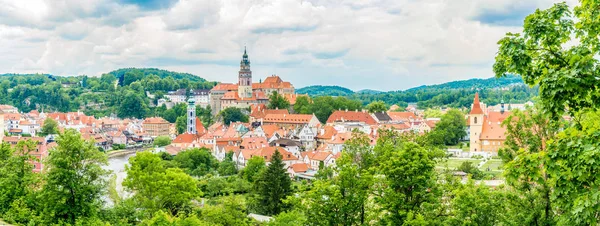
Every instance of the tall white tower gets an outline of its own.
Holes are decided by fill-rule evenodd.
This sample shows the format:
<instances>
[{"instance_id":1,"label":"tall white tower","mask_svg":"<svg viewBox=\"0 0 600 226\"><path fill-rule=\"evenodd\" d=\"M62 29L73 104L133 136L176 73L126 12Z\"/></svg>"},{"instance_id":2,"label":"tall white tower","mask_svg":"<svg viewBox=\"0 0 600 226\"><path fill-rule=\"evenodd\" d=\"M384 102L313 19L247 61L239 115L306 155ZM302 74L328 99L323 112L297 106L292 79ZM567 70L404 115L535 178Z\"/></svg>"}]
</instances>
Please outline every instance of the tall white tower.
<instances>
[{"instance_id":1,"label":"tall white tower","mask_svg":"<svg viewBox=\"0 0 600 226\"><path fill-rule=\"evenodd\" d=\"M193 98L190 98L188 101L187 116L187 133L192 134L197 134L196 123L196 113L195 102Z\"/></svg>"},{"instance_id":2,"label":"tall white tower","mask_svg":"<svg viewBox=\"0 0 600 226\"><path fill-rule=\"evenodd\" d=\"M240 63L239 79L238 86L238 96L241 98L251 98L252 96L252 73L250 69L250 62L249 62L247 53L245 48L244 52L243 57Z\"/></svg>"}]
</instances>

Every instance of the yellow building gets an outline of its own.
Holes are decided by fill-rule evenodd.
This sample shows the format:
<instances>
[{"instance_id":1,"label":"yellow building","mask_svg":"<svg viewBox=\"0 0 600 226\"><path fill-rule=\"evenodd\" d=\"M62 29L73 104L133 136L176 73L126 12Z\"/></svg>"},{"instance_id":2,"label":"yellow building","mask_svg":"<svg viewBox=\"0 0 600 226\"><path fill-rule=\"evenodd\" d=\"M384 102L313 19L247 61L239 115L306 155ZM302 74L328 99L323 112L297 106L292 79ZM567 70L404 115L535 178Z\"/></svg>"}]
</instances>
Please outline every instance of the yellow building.
<instances>
[{"instance_id":1,"label":"yellow building","mask_svg":"<svg viewBox=\"0 0 600 226\"><path fill-rule=\"evenodd\" d=\"M478 93L476 93L471 111L468 116L468 121L470 141L470 151L474 151L476 152L481 151L495 153L502 147L506 138L505 134L506 130L501 124L511 113L504 111L504 104L502 104L501 112L490 112L486 113L483 109L485 109L485 104L480 103Z\"/></svg>"},{"instance_id":2,"label":"yellow building","mask_svg":"<svg viewBox=\"0 0 600 226\"><path fill-rule=\"evenodd\" d=\"M148 135L152 137L163 136L169 136L170 134L170 123L164 119L159 117L150 117L152 118L147 118L143 121L142 125L144 129L148 134Z\"/></svg>"}]
</instances>

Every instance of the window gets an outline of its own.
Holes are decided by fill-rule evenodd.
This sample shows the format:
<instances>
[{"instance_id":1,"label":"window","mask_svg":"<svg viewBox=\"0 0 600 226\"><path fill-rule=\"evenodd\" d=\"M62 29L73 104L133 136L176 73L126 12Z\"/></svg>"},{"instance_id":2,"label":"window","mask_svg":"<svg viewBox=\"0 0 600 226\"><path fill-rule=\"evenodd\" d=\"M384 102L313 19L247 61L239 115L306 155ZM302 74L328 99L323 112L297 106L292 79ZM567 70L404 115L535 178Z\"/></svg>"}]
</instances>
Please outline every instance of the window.
<instances>
[{"instance_id":1,"label":"window","mask_svg":"<svg viewBox=\"0 0 600 226\"><path fill-rule=\"evenodd\" d=\"M477 121L477 117L474 117L474 122L476 125Z\"/></svg>"}]
</instances>

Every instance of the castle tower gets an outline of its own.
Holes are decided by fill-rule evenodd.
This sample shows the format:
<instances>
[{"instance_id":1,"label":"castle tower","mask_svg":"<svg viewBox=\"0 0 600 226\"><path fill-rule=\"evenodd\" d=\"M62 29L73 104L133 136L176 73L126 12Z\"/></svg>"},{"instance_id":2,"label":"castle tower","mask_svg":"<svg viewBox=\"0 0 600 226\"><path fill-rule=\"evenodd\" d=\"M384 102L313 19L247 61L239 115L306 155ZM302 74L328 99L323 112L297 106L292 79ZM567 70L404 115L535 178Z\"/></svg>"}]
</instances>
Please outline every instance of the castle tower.
<instances>
[{"instance_id":1,"label":"castle tower","mask_svg":"<svg viewBox=\"0 0 600 226\"><path fill-rule=\"evenodd\" d=\"M247 52L245 48L244 52L243 57L240 63L239 79L238 84L238 96L241 98L251 98L252 96L252 73L250 69L250 61L249 63Z\"/></svg>"},{"instance_id":2,"label":"castle tower","mask_svg":"<svg viewBox=\"0 0 600 226\"><path fill-rule=\"evenodd\" d=\"M473 105L471 110L469 114L469 120L470 142L470 151L481 151L480 136L482 130L484 118L484 113L481 107L481 102L480 104L478 92L476 93L474 99Z\"/></svg>"},{"instance_id":3,"label":"castle tower","mask_svg":"<svg viewBox=\"0 0 600 226\"><path fill-rule=\"evenodd\" d=\"M188 101L187 116L187 133L192 134L197 134L196 125L196 113L195 102L193 98L190 98Z\"/></svg>"}]
</instances>

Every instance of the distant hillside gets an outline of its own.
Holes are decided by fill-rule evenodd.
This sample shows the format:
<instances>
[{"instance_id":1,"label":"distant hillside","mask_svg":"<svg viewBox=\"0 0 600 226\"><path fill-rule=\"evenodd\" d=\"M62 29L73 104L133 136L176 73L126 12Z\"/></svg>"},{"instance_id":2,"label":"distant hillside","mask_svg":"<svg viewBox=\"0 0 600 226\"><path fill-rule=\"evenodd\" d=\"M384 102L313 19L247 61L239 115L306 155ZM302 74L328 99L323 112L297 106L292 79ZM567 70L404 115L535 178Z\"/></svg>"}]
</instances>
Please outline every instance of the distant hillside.
<instances>
[{"instance_id":1,"label":"distant hillside","mask_svg":"<svg viewBox=\"0 0 600 226\"><path fill-rule=\"evenodd\" d=\"M510 75L505 77L498 79L494 77L486 79L474 79L454 81L435 85L425 85L417 87L412 88L405 91L415 91L425 89L466 89L477 88L475 89L492 88L505 87L509 86L513 84L522 84L523 82L522 78L519 76Z\"/></svg>"},{"instance_id":2,"label":"distant hillside","mask_svg":"<svg viewBox=\"0 0 600 226\"><path fill-rule=\"evenodd\" d=\"M312 86L309 86L301 88L296 90L296 93L301 94L307 94L310 96L344 96L353 94L354 92L350 89L338 86L327 86L316 85Z\"/></svg>"},{"instance_id":3,"label":"distant hillside","mask_svg":"<svg viewBox=\"0 0 600 226\"><path fill-rule=\"evenodd\" d=\"M383 93L383 91L374 90L368 89L364 89L359 91L358 91L355 93L370 94L376 94Z\"/></svg>"},{"instance_id":4,"label":"distant hillside","mask_svg":"<svg viewBox=\"0 0 600 226\"><path fill-rule=\"evenodd\" d=\"M113 75L121 80L127 72L136 73L140 73L144 77L151 75L156 75L161 78L171 77L176 80L181 79L187 79L194 82L206 82L205 79L198 76L192 74L169 71L161 69L153 68L123 68L109 72L109 74L113 74Z\"/></svg>"}]
</instances>

